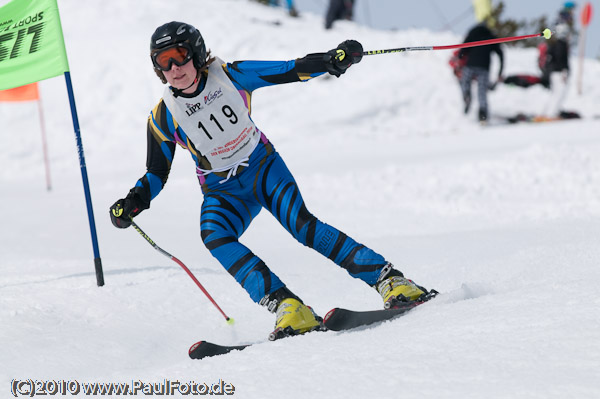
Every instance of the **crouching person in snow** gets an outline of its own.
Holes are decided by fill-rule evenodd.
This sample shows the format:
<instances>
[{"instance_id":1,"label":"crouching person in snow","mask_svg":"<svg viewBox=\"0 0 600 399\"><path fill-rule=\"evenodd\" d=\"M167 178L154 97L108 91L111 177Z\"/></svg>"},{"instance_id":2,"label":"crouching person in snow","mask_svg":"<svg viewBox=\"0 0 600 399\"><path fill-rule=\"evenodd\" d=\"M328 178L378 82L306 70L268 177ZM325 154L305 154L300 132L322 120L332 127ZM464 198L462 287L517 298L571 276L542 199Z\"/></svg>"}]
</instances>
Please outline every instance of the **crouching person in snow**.
<instances>
[{"instance_id":1,"label":"crouching person in snow","mask_svg":"<svg viewBox=\"0 0 600 399\"><path fill-rule=\"evenodd\" d=\"M163 83L168 83L162 98L150 113L147 124L147 171L123 199L116 201L109 210L112 223L119 228L129 228L132 218L147 208L165 186L177 144L187 150L195 161L197 174L204 197L201 209L201 238L209 251L248 293L252 300L266 307L276 315L275 331L284 335L302 334L322 327L322 319L282 282L260 258L238 240L263 207L273 214L288 232L301 243L316 250L343 268L352 276L374 287L381 295L387 308L400 301L414 301L428 292L405 277L379 254L318 219L308 211L295 180L271 142L256 126L250 116L251 92L261 87L285 83L306 81L328 72L339 77L353 64L360 62L363 50L361 44L353 40L346 40L330 52L311 54L292 61L239 61L227 63L207 52L204 41L199 31L191 25L180 22L170 22L157 28L151 38L150 55L156 73Z\"/></svg>"}]
</instances>

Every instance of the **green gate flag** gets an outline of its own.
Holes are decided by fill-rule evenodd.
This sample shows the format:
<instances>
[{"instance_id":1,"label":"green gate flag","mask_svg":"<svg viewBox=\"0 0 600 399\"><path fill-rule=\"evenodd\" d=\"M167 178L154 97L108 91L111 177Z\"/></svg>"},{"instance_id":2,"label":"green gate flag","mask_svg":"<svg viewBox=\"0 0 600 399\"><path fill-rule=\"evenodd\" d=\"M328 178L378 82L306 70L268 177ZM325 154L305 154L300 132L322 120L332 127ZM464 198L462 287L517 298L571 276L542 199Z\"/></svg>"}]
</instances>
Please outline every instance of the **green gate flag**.
<instances>
[{"instance_id":1,"label":"green gate flag","mask_svg":"<svg viewBox=\"0 0 600 399\"><path fill-rule=\"evenodd\" d=\"M14 0L0 8L0 90L10 89L60 75L69 70L59 13L57 4L57 0Z\"/></svg>"}]
</instances>

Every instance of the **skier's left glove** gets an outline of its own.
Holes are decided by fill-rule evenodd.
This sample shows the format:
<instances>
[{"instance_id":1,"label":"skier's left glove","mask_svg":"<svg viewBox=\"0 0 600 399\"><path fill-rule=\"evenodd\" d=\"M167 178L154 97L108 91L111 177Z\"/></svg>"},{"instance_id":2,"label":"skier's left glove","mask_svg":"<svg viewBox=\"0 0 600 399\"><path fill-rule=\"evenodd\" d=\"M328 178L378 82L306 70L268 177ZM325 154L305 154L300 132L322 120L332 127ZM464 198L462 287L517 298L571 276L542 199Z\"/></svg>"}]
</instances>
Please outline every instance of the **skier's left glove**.
<instances>
[{"instance_id":1,"label":"skier's left glove","mask_svg":"<svg viewBox=\"0 0 600 399\"><path fill-rule=\"evenodd\" d=\"M149 208L149 205L144 202L134 188L128 194L125 198L117 200L110 208L110 217L113 225L118 228L128 228L131 224L131 219L136 216L144 210Z\"/></svg>"},{"instance_id":2,"label":"skier's left glove","mask_svg":"<svg viewBox=\"0 0 600 399\"><path fill-rule=\"evenodd\" d=\"M346 72L347 69L353 64L359 63L361 61L363 54L363 47L358 41L352 40L347 40L339 44L337 48L329 51L324 56L324 60L326 64L327 71L331 74L337 77Z\"/></svg>"}]
</instances>

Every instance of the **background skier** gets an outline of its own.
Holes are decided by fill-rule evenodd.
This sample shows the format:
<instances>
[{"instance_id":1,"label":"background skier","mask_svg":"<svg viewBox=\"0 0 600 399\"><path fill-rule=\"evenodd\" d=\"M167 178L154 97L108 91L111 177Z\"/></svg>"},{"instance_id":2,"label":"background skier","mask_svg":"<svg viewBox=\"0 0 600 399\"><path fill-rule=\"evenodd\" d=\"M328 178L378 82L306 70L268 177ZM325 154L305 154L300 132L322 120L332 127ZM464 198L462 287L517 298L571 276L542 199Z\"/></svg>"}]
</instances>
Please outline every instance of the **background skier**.
<instances>
[{"instance_id":1,"label":"background skier","mask_svg":"<svg viewBox=\"0 0 600 399\"><path fill-rule=\"evenodd\" d=\"M499 44L492 45L481 46L462 49L459 52L459 58L467 58L463 68L460 80L465 114L469 111L472 99L471 92L472 80L476 80L479 106L478 116L479 122L484 122L488 119L489 111L487 96L487 92L490 87L489 76L492 51L498 54L500 65L497 77L497 81L501 81L504 62L503 52ZM495 20L491 17L487 17L484 21L473 27L468 33L464 41L464 43L483 40L495 39L496 37L491 30L495 24Z\"/></svg>"},{"instance_id":2,"label":"background skier","mask_svg":"<svg viewBox=\"0 0 600 399\"><path fill-rule=\"evenodd\" d=\"M562 107L567 93L570 74L569 62L570 42L572 40L574 33L573 11L575 7L575 3L569 1L565 3L558 14L552 38L548 41L544 59L541 66L542 70L542 79L550 89L550 96L545 107L544 114L549 117L557 117L561 116Z\"/></svg>"}]
</instances>

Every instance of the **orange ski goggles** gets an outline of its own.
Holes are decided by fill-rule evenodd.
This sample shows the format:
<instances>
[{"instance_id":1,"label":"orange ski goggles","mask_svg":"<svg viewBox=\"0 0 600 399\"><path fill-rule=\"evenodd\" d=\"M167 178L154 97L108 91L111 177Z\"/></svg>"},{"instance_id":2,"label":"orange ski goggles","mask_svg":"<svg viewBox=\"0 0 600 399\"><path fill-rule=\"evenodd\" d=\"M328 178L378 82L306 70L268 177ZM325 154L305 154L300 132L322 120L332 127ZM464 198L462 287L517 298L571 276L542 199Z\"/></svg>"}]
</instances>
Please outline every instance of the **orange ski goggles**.
<instances>
[{"instance_id":1,"label":"orange ski goggles","mask_svg":"<svg viewBox=\"0 0 600 399\"><path fill-rule=\"evenodd\" d=\"M186 43L179 43L173 46L158 50L152 53L151 57L154 67L163 71L169 71L172 67L172 65L182 66L192 59L192 51Z\"/></svg>"}]
</instances>

